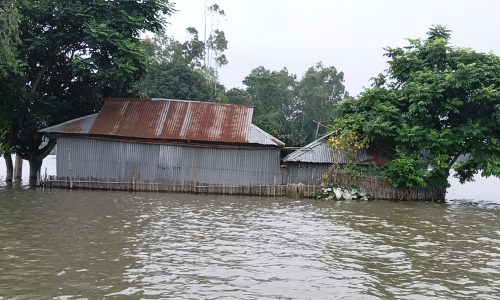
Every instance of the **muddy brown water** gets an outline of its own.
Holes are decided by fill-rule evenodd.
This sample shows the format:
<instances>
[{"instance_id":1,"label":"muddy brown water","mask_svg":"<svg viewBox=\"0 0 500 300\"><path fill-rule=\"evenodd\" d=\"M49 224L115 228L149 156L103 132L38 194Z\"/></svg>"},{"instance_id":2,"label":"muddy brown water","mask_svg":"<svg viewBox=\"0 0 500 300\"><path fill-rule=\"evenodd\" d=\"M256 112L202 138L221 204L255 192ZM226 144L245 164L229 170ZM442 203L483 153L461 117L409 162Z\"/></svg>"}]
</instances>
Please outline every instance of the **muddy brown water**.
<instances>
[{"instance_id":1,"label":"muddy brown water","mask_svg":"<svg viewBox=\"0 0 500 300\"><path fill-rule=\"evenodd\" d=\"M449 201L443 204L378 201L362 202L349 201L339 202L203 195L86 191L2 189L0 193L0 299L82 299L317 299L500 299L500 205L496 202Z\"/></svg>"}]
</instances>

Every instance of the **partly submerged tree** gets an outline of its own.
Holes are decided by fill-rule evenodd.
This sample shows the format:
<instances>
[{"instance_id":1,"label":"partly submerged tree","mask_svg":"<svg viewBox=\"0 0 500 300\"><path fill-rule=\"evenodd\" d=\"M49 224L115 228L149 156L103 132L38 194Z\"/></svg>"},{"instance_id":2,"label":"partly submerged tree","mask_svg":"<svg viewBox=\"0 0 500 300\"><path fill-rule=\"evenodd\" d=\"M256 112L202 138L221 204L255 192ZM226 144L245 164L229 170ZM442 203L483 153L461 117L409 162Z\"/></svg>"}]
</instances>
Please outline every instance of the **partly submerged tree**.
<instances>
[{"instance_id":1,"label":"partly submerged tree","mask_svg":"<svg viewBox=\"0 0 500 300\"><path fill-rule=\"evenodd\" d=\"M386 56L389 57L389 69L375 79L374 86L366 90L357 99L342 101L339 107L342 118L338 119L334 126L335 135L331 142L338 147L349 147L356 149L370 147L385 154L391 160L385 173L394 186L411 186L422 187L433 186L446 189L450 169L454 168L457 176L462 183L473 179L473 175L480 171L483 176L500 176L500 57L493 54L480 53L470 49L453 47L449 44L450 31L442 26L435 26L429 31L427 40L411 39L408 46L400 48L387 48ZM459 157L467 158L459 163Z\"/></svg>"},{"instance_id":2,"label":"partly submerged tree","mask_svg":"<svg viewBox=\"0 0 500 300\"><path fill-rule=\"evenodd\" d=\"M19 0L14 2L20 14L20 22L19 31L20 41L17 47L17 57L21 58L22 66L20 84L14 88L3 92L15 100L8 102L14 106L5 108L10 122L9 134L14 138L15 152L30 163L30 181L35 182L42 160L50 151L54 145L54 140L44 140L44 136L37 131L41 128L92 112L99 107L101 98L125 96L130 93L130 86L146 69L148 60L144 43L141 38L141 34L146 31L157 32L162 30L165 16L173 12L168 0L122 1L108 1L104 0L86 1L40 0ZM17 84L13 77L8 83Z\"/></svg>"},{"instance_id":3,"label":"partly submerged tree","mask_svg":"<svg viewBox=\"0 0 500 300\"><path fill-rule=\"evenodd\" d=\"M17 48L20 42L19 35L19 31L20 15L15 4L15 0L5 0L0 3L0 155L3 155L6 163L6 181L11 181L13 177L13 166L11 153L14 149L13 133L11 129L11 122L10 115L16 102L17 95L23 93L21 75L21 71L22 63L17 52Z\"/></svg>"}]
</instances>

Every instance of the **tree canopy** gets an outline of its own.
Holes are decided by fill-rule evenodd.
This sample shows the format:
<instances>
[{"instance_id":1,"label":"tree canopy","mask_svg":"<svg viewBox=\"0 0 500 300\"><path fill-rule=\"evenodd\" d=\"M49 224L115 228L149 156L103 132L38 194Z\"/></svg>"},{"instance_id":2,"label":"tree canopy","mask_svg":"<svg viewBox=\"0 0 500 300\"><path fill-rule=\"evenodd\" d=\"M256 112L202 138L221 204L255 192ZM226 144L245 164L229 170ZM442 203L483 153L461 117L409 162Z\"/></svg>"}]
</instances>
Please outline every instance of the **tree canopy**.
<instances>
[{"instance_id":1,"label":"tree canopy","mask_svg":"<svg viewBox=\"0 0 500 300\"><path fill-rule=\"evenodd\" d=\"M13 145L9 143L8 138L10 131L10 115L11 109L16 100L16 93L20 92L22 83L19 79L20 71L22 64L17 51L17 48L20 42L19 35L19 28L20 16L14 0L6 0L0 7L0 155L4 153L10 153Z\"/></svg>"},{"instance_id":2,"label":"tree canopy","mask_svg":"<svg viewBox=\"0 0 500 300\"><path fill-rule=\"evenodd\" d=\"M159 35L153 40L146 40L149 50L149 55L152 59L152 63L149 67L144 75L136 85L137 94L142 97L163 98L191 100L206 101L210 100L210 87L208 81L202 68L204 47L204 43L199 40L197 31L193 28L186 29L191 35L191 39L182 43L172 38L165 35Z\"/></svg>"},{"instance_id":3,"label":"tree canopy","mask_svg":"<svg viewBox=\"0 0 500 300\"><path fill-rule=\"evenodd\" d=\"M344 80L344 76L343 72L338 72L334 66L325 67L321 62L308 69L298 84L296 89L298 102L297 106L300 113L298 123L305 141L313 141L318 135L322 135L327 132L334 119L334 107L337 102L349 96L343 84Z\"/></svg>"},{"instance_id":4,"label":"tree canopy","mask_svg":"<svg viewBox=\"0 0 500 300\"><path fill-rule=\"evenodd\" d=\"M254 105L254 115L253 122L258 126L280 139L287 140L293 131L292 127L294 107L294 89L296 85L296 76L289 73L286 68L279 71L272 71L268 70L263 67L257 67L242 81L246 87L246 96L247 104Z\"/></svg>"},{"instance_id":5,"label":"tree canopy","mask_svg":"<svg viewBox=\"0 0 500 300\"><path fill-rule=\"evenodd\" d=\"M219 102L225 102L225 88L218 82L218 69L228 63L224 52L227 48L228 42L223 31L214 27L218 22L219 18L225 17L225 12L216 4L207 7L207 16L211 21L209 34L200 39L198 30L193 27L186 28L188 39L182 42L164 34L158 35L152 40L145 40L150 49L149 54L153 61L151 65L147 70L144 77L135 85L136 93L143 97L158 97L178 99Z\"/></svg>"},{"instance_id":6,"label":"tree canopy","mask_svg":"<svg viewBox=\"0 0 500 300\"><path fill-rule=\"evenodd\" d=\"M450 169L454 168L461 182L472 180L475 173L480 172L484 176L500 176L500 57L493 54L482 53L466 48L455 47L450 44L450 31L442 26L434 26L428 33L427 39L410 39L408 46L386 49L386 55L389 59L389 69L375 78L373 86L367 89L356 99L349 99L341 102L337 109L342 117L337 120L333 128L335 134L330 141L337 147L348 147L352 149L370 148L384 154L390 161L386 169L386 175L394 186L446 187Z\"/></svg>"},{"instance_id":7,"label":"tree canopy","mask_svg":"<svg viewBox=\"0 0 500 300\"><path fill-rule=\"evenodd\" d=\"M30 161L31 171L39 169L41 161L55 143L51 141L41 149L42 135L37 132L41 128L95 111L98 107L102 98L126 96L131 92L131 83L138 79L147 67L149 59L141 34L146 31L157 32L162 30L165 16L173 12L168 0L125 1L107 1L103 0L87 1L43 0L19 0L11 2L19 15L19 21L16 30L19 34L19 40L16 45L14 55L20 59L21 70L9 79L9 84L15 86L9 89L2 88L1 94L7 94L9 101L1 101L0 111L7 112L9 125L8 139L15 148L17 154ZM2 47L0 56L4 56L6 52ZM31 179L36 175L30 172Z\"/></svg>"},{"instance_id":8,"label":"tree canopy","mask_svg":"<svg viewBox=\"0 0 500 300\"><path fill-rule=\"evenodd\" d=\"M332 66L325 68L321 62L310 68L300 79L285 68L278 71L271 71L261 66L252 70L243 81L245 89L230 89L226 95L230 103L255 105L254 116L254 123L285 142L288 146L301 146L313 140L318 136L327 132L334 119L333 110L334 104L348 95L343 84L343 73L338 71Z\"/></svg>"}]
</instances>

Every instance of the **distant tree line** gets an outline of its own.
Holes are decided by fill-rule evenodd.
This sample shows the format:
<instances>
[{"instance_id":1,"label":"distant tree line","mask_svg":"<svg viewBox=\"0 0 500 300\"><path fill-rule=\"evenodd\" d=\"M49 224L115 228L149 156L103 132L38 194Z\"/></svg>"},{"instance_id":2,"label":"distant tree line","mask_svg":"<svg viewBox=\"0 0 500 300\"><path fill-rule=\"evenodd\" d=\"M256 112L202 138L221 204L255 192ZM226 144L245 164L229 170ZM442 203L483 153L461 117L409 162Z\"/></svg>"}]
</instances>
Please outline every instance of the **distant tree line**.
<instances>
[{"instance_id":1,"label":"distant tree line","mask_svg":"<svg viewBox=\"0 0 500 300\"><path fill-rule=\"evenodd\" d=\"M224 31L214 28L205 40L200 37L199 31L195 28L190 27L186 29L188 37L187 41L181 42L165 35L159 35L145 41L151 62L143 77L134 85L136 94L143 97L179 99L250 105L254 106L254 114L253 123L285 142L289 146L301 146L328 132L334 116L333 109L335 103L348 96L344 86L344 74L332 66L326 68L321 62L312 67L299 79L285 68L279 71L269 70L260 66L251 71L243 81L244 88L235 88L227 90L225 86L219 82L218 69L228 63L224 53L228 45ZM208 8L211 19L224 17L226 13L216 4Z\"/></svg>"}]
</instances>

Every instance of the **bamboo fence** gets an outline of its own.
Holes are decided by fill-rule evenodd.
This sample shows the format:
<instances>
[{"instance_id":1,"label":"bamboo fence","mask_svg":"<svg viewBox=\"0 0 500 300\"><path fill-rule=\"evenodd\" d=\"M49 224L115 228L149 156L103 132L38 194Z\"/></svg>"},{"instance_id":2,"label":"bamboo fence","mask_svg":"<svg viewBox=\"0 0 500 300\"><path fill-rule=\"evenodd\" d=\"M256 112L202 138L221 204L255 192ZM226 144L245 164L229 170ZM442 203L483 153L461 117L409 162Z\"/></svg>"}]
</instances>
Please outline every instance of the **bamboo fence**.
<instances>
[{"instance_id":1,"label":"bamboo fence","mask_svg":"<svg viewBox=\"0 0 500 300\"><path fill-rule=\"evenodd\" d=\"M285 196L291 198L311 198L315 197L320 189L319 185L290 184L234 186L207 184L192 182L177 183L169 182L153 182L130 180L132 181L119 181L106 179L88 178L58 178L54 176L50 176L41 182L43 188L51 188L87 189L106 190L137 191L160 192L177 192L182 193L205 194L240 195L281 197ZM356 186L364 188L367 192L371 199L393 200L436 201L444 201L445 191L431 188L426 189L414 188L394 188L383 178L372 176L354 176L348 173L340 172L331 172L330 176L338 186L349 187Z\"/></svg>"},{"instance_id":2,"label":"bamboo fence","mask_svg":"<svg viewBox=\"0 0 500 300\"><path fill-rule=\"evenodd\" d=\"M445 190L433 188L398 188L392 187L386 179L380 177L365 175L355 176L349 173L340 171L337 171L329 173L330 178L339 186L347 187L358 186L364 188L372 199L393 200L433 201L440 202L444 201L445 195Z\"/></svg>"},{"instance_id":3,"label":"bamboo fence","mask_svg":"<svg viewBox=\"0 0 500 300\"><path fill-rule=\"evenodd\" d=\"M284 185L261 185L233 186L209 184L205 184L194 182L177 183L165 182L123 181L89 178L81 178L77 179L67 178L58 178L50 176L42 181L42 188L58 188L81 189L110 190L133 191L164 192L177 192L182 193L205 194L239 195L280 197L285 196L296 198L311 198L315 196L319 188L317 185L290 184Z\"/></svg>"}]
</instances>

